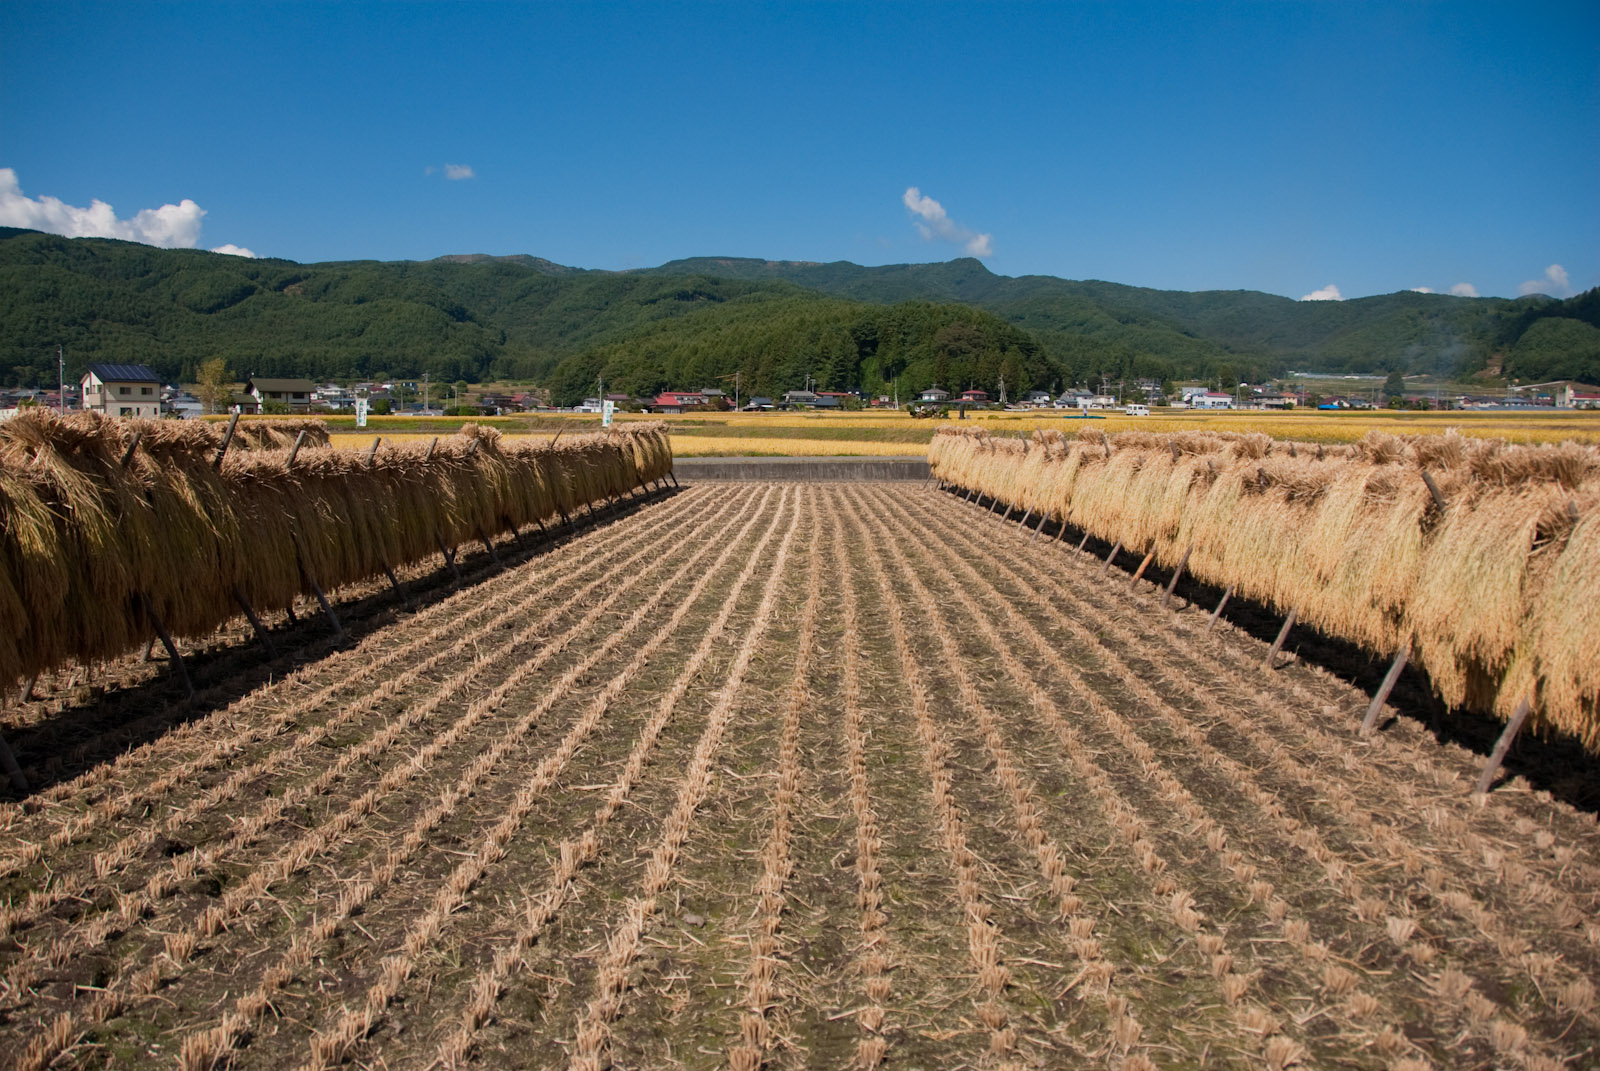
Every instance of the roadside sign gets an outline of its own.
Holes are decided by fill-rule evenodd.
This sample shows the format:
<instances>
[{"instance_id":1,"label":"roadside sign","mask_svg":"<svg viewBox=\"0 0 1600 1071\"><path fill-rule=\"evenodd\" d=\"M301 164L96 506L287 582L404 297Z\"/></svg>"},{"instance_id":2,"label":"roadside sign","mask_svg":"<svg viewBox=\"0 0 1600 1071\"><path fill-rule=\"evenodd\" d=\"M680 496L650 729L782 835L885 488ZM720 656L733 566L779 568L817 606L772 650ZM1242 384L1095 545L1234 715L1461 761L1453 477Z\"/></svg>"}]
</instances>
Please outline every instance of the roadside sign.
<instances>
[{"instance_id":1,"label":"roadside sign","mask_svg":"<svg viewBox=\"0 0 1600 1071\"><path fill-rule=\"evenodd\" d=\"M615 404L612 400L604 400L602 403L602 426L608 427L612 424Z\"/></svg>"},{"instance_id":2,"label":"roadside sign","mask_svg":"<svg viewBox=\"0 0 1600 1071\"><path fill-rule=\"evenodd\" d=\"M355 403L356 417L356 427L363 428L367 426L367 421L369 402L367 398L358 398Z\"/></svg>"}]
</instances>

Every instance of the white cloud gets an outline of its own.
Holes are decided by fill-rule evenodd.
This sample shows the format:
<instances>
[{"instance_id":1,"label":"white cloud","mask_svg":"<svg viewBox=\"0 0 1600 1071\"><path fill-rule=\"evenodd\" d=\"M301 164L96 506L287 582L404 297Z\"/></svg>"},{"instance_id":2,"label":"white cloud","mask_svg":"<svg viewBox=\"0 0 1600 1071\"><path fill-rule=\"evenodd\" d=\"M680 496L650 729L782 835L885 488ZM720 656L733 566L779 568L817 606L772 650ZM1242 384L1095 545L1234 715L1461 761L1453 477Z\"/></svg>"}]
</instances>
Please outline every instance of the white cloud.
<instances>
[{"instance_id":1,"label":"white cloud","mask_svg":"<svg viewBox=\"0 0 1600 1071\"><path fill-rule=\"evenodd\" d=\"M1425 286L1420 286L1418 287L1411 288L1411 292L1423 293L1424 294L1433 294L1437 292L1432 288Z\"/></svg>"},{"instance_id":2,"label":"white cloud","mask_svg":"<svg viewBox=\"0 0 1600 1071\"><path fill-rule=\"evenodd\" d=\"M950 218L941 204L930 197L924 196L918 188L913 186L907 188L901 199L906 207L916 218L914 224L925 241L940 239L960 244L968 255L979 257L993 256L992 235L988 233L978 233L958 224Z\"/></svg>"},{"instance_id":3,"label":"white cloud","mask_svg":"<svg viewBox=\"0 0 1600 1071\"><path fill-rule=\"evenodd\" d=\"M445 176L448 180L457 181L475 178L475 172L471 166L462 164L447 164L443 168Z\"/></svg>"},{"instance_id":4,"label":"white cloud","mask_svg":"<svg viewBox=\"0 0 1600 1071\"><path fill-rule=\"evenodd\" d=\"M32 229L69 237L96 237L122 239L166 248L192 248L197 244L205 211L191 199L153 209L143 209L131 218L118 218L111 204L96 199L87 207L73 206L53 197L29 198L22 193L16 171L11 168L0 168L0 225Z\"/></svg>"},{"instance_id":5,"label":"white cloud","mask_svg":"<svg viewBox=\"0 0 1600 1071\"><path fill-rule=\"evenodd\" d=\"M1339 301L1344 300L1337 286L1332 283L1324 287L1302 296L1300 301Z\"/></svg>"},{"instance_id":6,"label":"white cloud","mask_svg":"<svg viewBox=\"0 0 1600 1071\"><path fill-rule=\"evenodd\" d=\"M1455 296L1462 297L1475 298L1480 296L1473 284L1466 282L1459 282L1450 288L1449 293Z\"/></svg>"},{"instance_id":7,"label":"white cloud","mask_svg":"<svg viewBox=\"0 0 1600 1071\"><path fill-rule=\"evenodd\" d=\"M1572 289L1568 273L1560 264L1552 264L1547 268L1543 279L1524 281L1519 287L1519 294L1526 295L1541 293L1556 297L1566 297L1571 295Z\"/></svg>"},{"instance_id":8,"label":"white cloud","mask_svg":"<svg viewBox=\"0 0 1600 1071\"><path fill-rule=\"evenodd\" d=\"M258 255L248 248L238 246L231 243L227 243L218 247L213 247L210 251L216 253L243 257L248 258L256 258Z\"/></svg>"}]
</instances>

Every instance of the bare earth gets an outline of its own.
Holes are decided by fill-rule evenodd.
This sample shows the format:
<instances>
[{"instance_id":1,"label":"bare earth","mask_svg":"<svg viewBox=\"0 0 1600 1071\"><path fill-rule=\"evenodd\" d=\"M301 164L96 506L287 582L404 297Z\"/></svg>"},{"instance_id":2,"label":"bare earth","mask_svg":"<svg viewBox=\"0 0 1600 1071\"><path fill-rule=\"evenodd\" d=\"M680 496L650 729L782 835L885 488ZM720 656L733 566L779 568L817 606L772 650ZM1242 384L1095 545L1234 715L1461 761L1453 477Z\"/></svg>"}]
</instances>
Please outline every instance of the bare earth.
<instances>
[{"instance_id":1,"label":"bare earth","mask_svg":"<svg viewBox=\"0 0 1600 1071\"><path fill-rule=\"evenodd\" d=\"M292 670L254 674L230 704L0 809L0 1033L0 1063L21 1067L888 1067L1577 1067L1600 1061L1600 833L1593 818L1511 781L1480 808L1467 797L1479 760L1401 721L1369 742L1355 732L1368 697L1301 663L1262 673L1263 645L1230 629L1208 636L1202 609L1159 610L1159 591L1100 576L1100 562L919 485L697 485L590 530Z\"/></svg>"}]
</instances>

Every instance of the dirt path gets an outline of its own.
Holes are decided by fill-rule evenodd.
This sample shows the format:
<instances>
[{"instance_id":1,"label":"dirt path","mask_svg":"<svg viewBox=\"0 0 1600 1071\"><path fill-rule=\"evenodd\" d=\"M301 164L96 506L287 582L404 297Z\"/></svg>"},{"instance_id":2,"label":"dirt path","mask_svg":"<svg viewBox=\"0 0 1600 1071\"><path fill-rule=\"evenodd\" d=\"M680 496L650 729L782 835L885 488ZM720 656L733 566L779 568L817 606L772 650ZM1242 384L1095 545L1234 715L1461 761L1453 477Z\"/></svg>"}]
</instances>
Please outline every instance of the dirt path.
<instances>
[{"instance_id":1,"label":"dirt path","mask_svg":"<svg viewBox=\"0 0 1600 1071\"><path fill-rule=\"evenodd\" d=\"M1594 820L1512 782L1481 809L1467 799L1473 759L1409 728L1363 742L1355 732L1367 698L1306 665L1261 673L1262 645L1238 633L1207 634L1201 611L1161 611L1150 588L1099 576L1099 563L946 496L911 485L700 485L590 532L326 654L0 815L0 1063L20 1067L818 1067L1503 1067L1554 1070L1600 1059L1600 836Z\"/></svg>"}]
</instances>

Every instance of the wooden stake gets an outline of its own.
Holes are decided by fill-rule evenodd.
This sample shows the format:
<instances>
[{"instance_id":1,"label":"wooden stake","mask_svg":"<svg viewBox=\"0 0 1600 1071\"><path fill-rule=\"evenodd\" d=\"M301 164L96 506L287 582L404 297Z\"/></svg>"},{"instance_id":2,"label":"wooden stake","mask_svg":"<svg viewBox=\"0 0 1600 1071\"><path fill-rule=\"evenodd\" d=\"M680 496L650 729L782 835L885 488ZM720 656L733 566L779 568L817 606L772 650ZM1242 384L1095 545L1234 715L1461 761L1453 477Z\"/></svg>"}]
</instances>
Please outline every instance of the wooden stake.
<instances>
[{"instance_id":1,"label":"wooden stake","mask_svg":"<svg viewBox=\"0 0 1600 1071\"><path fill-rule=\"evenodd\" d=\"M1130 580L1128 588L1130 592L1134 590L1138 581L1143 575L1154 556L1155 550L1152 548L1143 559Z\"/></svg>"},{"instance_id":2,"label":"wooden stake","mask_svg":"<svg viewBox=\"0 0 1600 1071\"><path fill-rule=\"evenodd\" d=\"M1004 523L1009 517L1014 507L1009 502L1002 517L1002 523Z\"/></svg>"},{"instance_id":3,"label":"wooden stake","mask_svg":"<svg viewBox=\"0 0 1600 1071\"><path fill-rule=\"evenodd\" d=\"M1113 561L1122 547L1122 542L1120 537L1113 545L1104 563L1100 574L1102 577L1106 576Z\"/></svg>"},{"instance_id":4,"label":"wooden stake","mask_svg":"<svg viewBox=\"0 0 1600 1071\"><path fill-rule=\"evenodd\" d=\"M1208 633L1214 628L1223 610L1227 604L1235 590L1234 586L1230 585L1223 594L1216 607L1209 618L1207 628Z\"/></svg>"},{"instance_id":5,"label":"wooden stake","mask_svg":"<svg viewBox=\"0 0 1600 1071\"><path fill-rule=\"evenodd\" d=\"M385 562L383 569L397 597L405 609L410 610L412 605L404 589L391 568Z\"/></svg>"},{"instance_id":6,"label":"wooden stake","mask_svg":"<svg viewBox=\"0 0 1600 1071\"><path fill-rule=\"evenodd\" d=\"M173 665L184 685L190 698L194 697L195 689L177 647L154 611L147 598L140 594L136 594L135 599L168 652Z\"/></svg>"},{"instance_id":7,"label":"wooden stake","mask_svg":"<svg viewBox=\"0 0 1600 1071\"><path fill-rule=\"evenodd\" d=\"M430 461L439 440L437 436L432 439L426 452L424 461Z\"/></svg>"},{"instance_id":8,"label":"wooden stake","mask_svg":"<svg viewBox=\"0 0 1600 1071\"><path fill-rule=\"evenodd\" d=\"M1077 548L1078 552L1083 552L1090 537L1088 530L1084 530L1083 536Z\"/></svg>"},{"instance_id":9,"label":"wooden stake","mask_svg":"<svg viewBox=\"0 0 1600 1071\"><path fill-rule=\"evenodd\" d=\"M298 619L294 611L292 603L286 607L285 612L288 620L291 625L298 625Z\"/></svg>"},{"instance_id":10,"label":"wooden stake","mask_svg":"<svg viewBox=\"0 0 1600 1071\"><path fill-rule=\"evenodd\" d=\"M231 417L223 440L213 461L213 468L219 470L232 439L239 419L239 412L234 412Z\"/></svg>"},{"instance_id":11,"label":"wooden stake","mask_svg":"<svg viewBox=\"0 0 1600 1071\"><path fill-rule=\"evenodd\" d=\"M135 432L120 462L120 467L126 469L132 461L142 436L142 431Z\"/></svg>"},{"instance_id":12,"label":"wooden stake","mask_svg":"<svg viewBox=\"0 0 1600 1071\"><path fill-rule=\"evenodd\" d=\"M30 791L28 782L12 751L2 735L0 737L0 767L3 767L17 793L21 795L27 795Z\"/></svg>"},{"instance_id":13,"label":"wooden stake","mask_svg":"<svg viewBox=\"0 0 1600 1071\"><path fill-rule=\"evenodd\" d=\"M346 637L343 627L320 587L314 578L307 576L307 580L322 609L334 628L336 639L342 642Z\"/></svg>"},{"instance_id":14,"label":"wooden stake","mask_svg":"<svg viewBox=\"0 0 1600 1071\"><path fill-rule=\"evenodd\" d=\"M1515 739L1522 728L1531 710L1531 696L1524 696L1497 742L1474 789L1474 797L1480 803L1486 802L1486 795Z\"/></svg>"},{"instance_id":15,"label":"wooden stake","mask_svg":"<svg viewBox=\"0 0 1600 1071\"><path fill-rule=\"evenodd\" d=\"M476 530L479 537L489 554L493 562L499 566L504 567L492 543L481 527Z\"/></svg>"},{"instance_id":16,"label":"wooden stake","mask_svg":"<svg viewBox=\"0 0 1600 1071\"><path fill-rule=\"evenodd\" d=\"M1360 735L1364 737L1371 736L1382 708L1408 661L1412 640L1408 637L1398 650L1369 707L1360 728Z\"/></svg>"},{"instance_id":17,"label":"wooden stake","mask_svg":"<svg viewBox=\"0 0 1600 1071\"><path fill-rule=\"evenodd\" d=\"M140 664L144 664L148 663L152 655L155 638L148 638L139 660ZM69 681L69 690L75 682L76 674L75 670L73 679Z\"/></svg>"},{"instance_id":18,"label":"wooden stake","mask_svg":"<svg viewBox=\"0 0 1600 1071\"><path fill-rule=\"evenodd\" d=\"M1162 608L1166 608L1169 604L1179 580L1186 566L1193 548L1192 544L1187 547L1166 588L1161 601Z\"/></svg>"},{"instance_id":19,"label":"wooden stake","mask_svg":"<svg viewBox=\"0 0 1600 1071\"><path fill-rule=\"evenodd\" d=\"M1297 617L1297 610L1291 609L1284 622L1278 634L1261 667L1264 671L1273 669L1276 657L1280 652Z\"/></svg>"},{"instance_id":20,"label":"wooden stake","mask_svg":"<svg viewBox=\"0 0 1600 1071\"><path fill-rule=\"evenodd\" d=\"M1019 527L1025 530L1032 513L1032 509L1030 506L1019 523Z\"/></svg>"},{"instance_id":21,"label":"wooden stake","mask_svg":"<svg viewBox=\"0 0 1600 1071\"><path fill-rule=\"evenodd\" d=\"M1041 511L1040 519L1031 539L1030 542L1035 542L1041 533L1048 519L1048 512Z\"/></svg>"},{"instance_id":22,"label":"wooden stake","mask_svg":"<svg viewBox=\"0 0 1600 1071\"><path fill-rule=\"evenodd\" d=\"M377 436L366 454L365 463L369 468L373 465L376 453L381 442L381 436Z\"/></svg>"},{"instance_id":23,"label":"wooden stake","mask_svg":"<svg viewBox=\"0 0 1600 1071\"><path fill-rule=\"evenodd\" d=\"M1446 513L1446 504L1443 496L1432 476L1426 470L1422 470L1420 474L1423 481L1426 485L1442 518Z\"/></svg>"},{"instance_id":24,"label":"wooden stake","mask_svg":"<svg viewBox=\"0 0 1600 1071\"><path fill-rule=\"evenodd\" d=\"M260 619L239 589L235 588L233 592L233 596L252 627L259 641L266 649L270 659L278 658L278 653L268 633Z\"/></svg>"},{"instance_id":25,"label":"wooden stake","mask_svg":"<svg viewBox=\"0 0 1600 1071\"><path fill-rule=\"evenodd\" d=\"M37 681L37 673L26 679L20 691L18 700L19 704L24 704L33 700L33 691Z\"/></svg>"},{"instance_id":26,"label":"wooden stake","mask_svg":"<svg viewBox=\"0 0 1600 1071\"><path fill-rule=\"evenodd\" d=\"M306 437L307 433L305 430L301 430L292 446L286 462L286 470L291 470L296 459L298 453Z\"/></svg>"},{"instance_id":27,"label":"wooden stake","mask_svg":"<svg viewBox=\"0 0 1600 1071\"><path fill-rule=\"evenodd\" d=\"M456 580L459 582L461 578L460 572L455 563L454 556L451 552L446 549L442 539L436 532L435 534L436 544L447 565L451 570Z\"/></svg>"}]
</instances>

